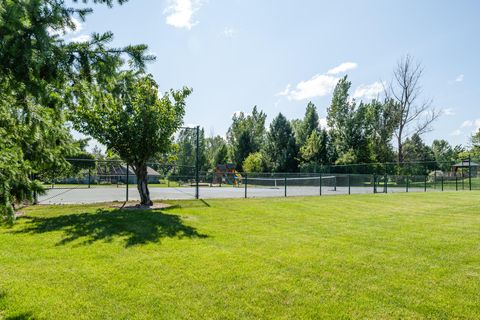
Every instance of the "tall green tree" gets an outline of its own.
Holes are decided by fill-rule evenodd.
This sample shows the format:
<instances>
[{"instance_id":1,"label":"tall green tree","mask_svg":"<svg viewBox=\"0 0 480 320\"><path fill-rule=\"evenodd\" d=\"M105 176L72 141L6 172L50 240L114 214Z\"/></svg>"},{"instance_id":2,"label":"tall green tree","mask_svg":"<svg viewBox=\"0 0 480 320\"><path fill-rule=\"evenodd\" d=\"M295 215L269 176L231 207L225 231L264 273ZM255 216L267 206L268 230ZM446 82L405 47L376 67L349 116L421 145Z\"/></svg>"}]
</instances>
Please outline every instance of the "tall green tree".
<instances>
[{"instance_id":1,"label":"tall green tree","mask_svg":"<svg viewBox=\"0 0 480 320\"><path fill-rule=\"evenodd\" d=\"M431 149L435 160L439 169L443 171L449 171L453 163L456 159L456 153L450 144L446 140L440 139L442 140L433 140Z\"/></svg>"},{"instance_id":2,"label":"tall green tree","mask_svg":"<svg viewBox=\"0 0 480 320\"><path fill-rule=\"evenodd\" d=\"M254 152L256 153L251 153L245 160L243 163L243 171L249 173L255 173L262 172L265 170L266 164L265 158L262 152Z\"/></svg>"},{"instance_id":3,"label":"tall green tree","mask_svg":"<svg viewBox=\"0 0 480 320\"><path fill-rule=\"evenodd\" d=\"M208 163L208 169L214 169L219 164L224 164L228 162L228 151L226 142L223 137L218 135L213 137L209 137L205 139L206 151L206 155Z\"/></svg>"},{"instance_id":4,"label":"tall green tree","mask_svg":"<svg viewBox=\"0 0 480 320\"><path fill-rule=\"evenodd\" d=\"M34 177L45 170L69 166L64 157L78 151L65 123L67 118L65 110L75 105L83 91L77 90L81 83L104 82L114 70L122 66L125 60L123 55L127 54L132 65L142 68L145 61L153 58L144 55L147 46L128 46L124 48L112 48L107 45L113 38L112 33L92 34L92 40L80 43L67 42L60 35L70 29L75 29L74 16L82 20L93 10L79 3L73 8L58 0L2 0L0 7L0 105L2 141L0 145L0 215L6 215L12 220L13 205L25 199L31 199L34 191L41 189ZM98 3L105 3L111 6L113 1L92 1Z\"/></svg>"},{"instance_id":5,"label":"tall green tree","mask_svg":"<svg viewBox=\"0 0 480 320\"><path fill-rule=\"evenodd\" d=\"M93 137L116 153L133 168L137 178L137 187L141 200L141 205L148 206L152 204L148 187L147 174L147 162L170 149L172 142L173 135L183 122L183 118L185 111L185 99L191 93L191 89L185 87L177 91L171 90L160 98L158 96L158 87L151 75L138 75L128 71L119 73L117 80L104 90L97 90L87 99L81 100L75 112L76 128L80 131Z\"/></svg>"},{"instance_id":6,"label":"tall green tree","mask_svg":"<svg viewBox=\"0 0 480 320\"><path fill-rule=\"evenodd\" d=\"M299 126L296 137L297 143L300 147L304 145L309 137L311 136L312 132L319 130L319 118L316 107L312 102L309 102L306 108L305 115Z\"/></svg>"},{"instance_id":7,"label":"tall green tree","mask_svg":"<svg viewBox=\"0 0 480 320\"><path fill-rule=\"evenodd\" d=\"M328 132L324 129L319 131L313 130L306 142L300 149L300 154L302 162L302 169L312 171L310 170L316 171L319 166L323 165L330 164L332 153Z\"/></svg>"},{"instance_id":8,"label":"tall green tree","mask_svg":"<svg viewBox=\"0 0 480 320\"><path fill-rule=\"evenodd\" d=\"M369 127L367 131L369 135L368 140L369 147L371 154L371 162L383 163L392 161L395 159L395 155L392 144L392 138L398 122L395 102L391 99L386 99L385 101L381 102L376 99L365 105L366 113L365 125Z\"/></svg>"},{"instance_id":9,"label":"tall green tree","mask_svg":"<svg viewBox=\"0 0 480 320\"><path fill-rule=\"evenodd\" d=\"M435 169L435 159L432 150L429 146L425 144L421 137L417 134L413 134L412 136L406 139L403 145L403 157L404 162L408 162L408 165L405 166L407 173L417 175L423 175L427 173L431 170Z\"/></svg>"},{"instance_id":10,"label":"tall green tree","mask_svg":"<svg viewBox=\"0 0 480 320\"><path fill-rule=\"evenodd\" d=\"M242 163L249 154L260 151L265 137L265 126L266 114L262 111L258 111L257 106L254 106L251 114L247 115L242 112L233 116L232 120L232 124L228 130L227 135L227 139L230 149L230 158L237 166L237 170L242 170Z\"/></svg>"},{"instance_id":11,"label":"tall green tree","mask_svg":"<svg viewBox=\"0 0 480 320\"><path fill-rule=\"evenodd\" d=\"M273 119L268 132L265 145L265 154L267 157L267 161L270 168L273 172L293 172L297 170L298 166L298 150L293 132L289 122L280 112L277 117Z\"/></svg>"},{"instance_id":12,"label":"tall green tree","mask_svg":"<svg viewBox=\"0 0 480 320\"><path fill-rule=\"evenodd\" d=\"M471 147L471 156L475 157L476 158L480 158L480 129L478 129L477 132L472 135L470 139Z\"/></svg>"},{"instance_id":13,"label":"tall green tree","mask_svg":"<svg viewBox=\"0 0 480 320\"><path fill-rule=\"evenodd\" d=\"M331 104L327 110L327 122L330 129L330 134L335 147L335 151L338 155L337 163L342 164L370 162L370 155L368 145L368 126L365 124L367 120L367 109L364 103L357 104L349 99L349 91L351 83L346 76L339 80L334 91Z\"/></svg>"}]
</instances>

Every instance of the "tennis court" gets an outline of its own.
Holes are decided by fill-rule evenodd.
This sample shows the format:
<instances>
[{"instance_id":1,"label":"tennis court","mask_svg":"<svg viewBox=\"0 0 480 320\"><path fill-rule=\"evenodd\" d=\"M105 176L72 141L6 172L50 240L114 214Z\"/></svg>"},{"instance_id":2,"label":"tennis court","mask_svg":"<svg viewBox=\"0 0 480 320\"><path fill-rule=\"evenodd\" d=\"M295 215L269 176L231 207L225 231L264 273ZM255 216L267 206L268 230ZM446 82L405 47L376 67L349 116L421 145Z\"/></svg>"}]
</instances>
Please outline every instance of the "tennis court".
<instances>
[{"instance_id":1,"label":"tennis court","mask_svg":"<svg viewBox=\"0 0 480 320\"><path fill-rule=\"evenodd\" d=\"M247 178L242 185L236 187L228 186L218 186L200 185L199 190L199 198L207 199L224 198L254 198L304 196L316 196L350 194L417 192L425 192L425 188L410 186L386 186L381 183L371 181L369 176L360 177L340 176L327 176L323 177L273 178ZM58 188L49 189L45 195L39 197L39 204L71 204L122 201L127 200L127 190L126 186L113 187L101 186L83 187ZM193 186L177 187L153 187L149 188L152 200L176 200L195 199L197 189ZM128 189L128 200L132 201L139 200L138 192L135 186L130 185Z\"/></svg>"}]
</instances>

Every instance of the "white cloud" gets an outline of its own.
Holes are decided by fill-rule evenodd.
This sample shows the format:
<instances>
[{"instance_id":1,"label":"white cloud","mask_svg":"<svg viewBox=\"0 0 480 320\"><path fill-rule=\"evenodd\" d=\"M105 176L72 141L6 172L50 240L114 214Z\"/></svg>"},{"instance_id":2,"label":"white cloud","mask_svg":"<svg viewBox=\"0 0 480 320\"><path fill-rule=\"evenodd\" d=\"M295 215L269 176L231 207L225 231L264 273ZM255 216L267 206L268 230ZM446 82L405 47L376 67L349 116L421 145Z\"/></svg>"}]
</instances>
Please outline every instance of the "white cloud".
<instances>
[{"instance_id":1,"label":"white cloud","mask_svg":"<svg viewBox=\"0 0 480 320\"><path fill-rule=\"evenodd\" d=\"M72 42L87 42L91 40L91 39L90 35L84 34L82 35L81 35L74 37L69 40Z\"/></svg>"},{"instance_id":2,"label":"white cloud","mask_svg":"<svg viewBox=\"0 0 480 320\"><path fill-rule=\"evenodd\" d=\"M358 67L358 64L353 62L345 62L341 64L329 70L328 70L327 74L331 75L335 75L337 74L346 72L346 71L354 69Z\"/></svg>"},{"instance_id":3,"label":"white cloud","mask_svg":"<svg viewBox=\"0 0 480 320\"><path fill-rule=\"evenodd\" d=\"M301 81L292 89L291 84L288 84L285 89L275 94L278 96L284 96L291 100L303 100L325 96L332 93L337 83L340 78L335 75L357 67L357 64L352 62L345 62L327 71L327 73L314 75L311 79Z\"/></svg>"},{"instance_id":4,"label":"white cloud","mask_svg":"<svg viewBox=\"0 0 480 320\"><path fill-rule=\"evenodd\" d=\"M361 99L372 100L376 98L378 98L379 94L384 90L384 84L381 82L374 82L374 83L367 85L360 85L355 91L352 97L355 99Z\"/></svg>"},{"instance_id":5,"label":"white cloud","mask_svg":"<svg viewBox=\"0 0 480 320\"><path fill-rule=\"evenodd\" d=\"M450 134L453 136L458 136L462 134L463 132L459 129L455 130Z\"/></svg>"},{"instance_id":6,"label":"white cloud","mask_svg":"<svg viewBox=\"0 0 480 320\"><path fill-rule=\"evenodd\" d=\"M443 109L443 114L447 116L452 116L456 115L455 111L451 108L447 108Z\"/></svg>"},{"instance_id":7,"label":"white cloud","mask_svg":"<svg viewBox=\"0 0 480 320\"><path fill-rule=\"evenodd\" d=\"M233 38L237 33L237 31L233 28L229 27L225 27L222 33L222 37L223 36L226 38Z\"/></svg>"},{"instance_id":8,"label":"white cloud","mask_svg":"<svg viewBox=\"0 0 480 320\"><path fill-rule=\"evenodd\" d=\"M463 134L463 130L461 129L467 129L467 128L473 132L475 132L480 129L480 117L479 119L471 120L466 120L460 125L459 129L456 130L452 132L452 135L456 136L457 135Z\"/></svg>"},{"instance_id":9,"label":"white cloud","mask_svg":"<svg viewBox=\"0 0 480 320\"><path fill-rule=\"evenodd\" d=\"M317 74L311 78L311 79L299 82L295 87L295 89L290 90L289 85L283 92L282 90L281 95L287 96L288 100L303 100L312 98L317 97L325 96L331 93L335 87L339 79L339 78L327 75L323 75Z\"/></svg>"},{"instance_id":10,"label":"white cloud","mask_svg":"<svg viewBox=\"0 0 480 320\"><path fill-rule=\"evenodd\" d=\"M457 76L455 80L455 82L462 82L464 79L464 74L461 74Z\"/></svg>"},{"instance_id":11,"label":"white cloud","mask_svg":"<svg viewBox=\"0 0 480 320\"><path fill-rule=\"evenodd\" d=\"M276 94L278 96L288 96L289 92L290 92L291 84L288 84L285 89L281 91Z\"/></svg>"},{"instance_id":12,"label":"white cloud","mask_svg":"<svg viewBox=\"0 0 480 320\"><path fill-rule=\"evenodd\" d=\"M170 5L163 12L167 15L166 19L166 23L176 28L184 28L189 30L199 22L194 20L194 14L198 11L202 4L200 0L170 0Z\"/></svg>"}]
</instances>

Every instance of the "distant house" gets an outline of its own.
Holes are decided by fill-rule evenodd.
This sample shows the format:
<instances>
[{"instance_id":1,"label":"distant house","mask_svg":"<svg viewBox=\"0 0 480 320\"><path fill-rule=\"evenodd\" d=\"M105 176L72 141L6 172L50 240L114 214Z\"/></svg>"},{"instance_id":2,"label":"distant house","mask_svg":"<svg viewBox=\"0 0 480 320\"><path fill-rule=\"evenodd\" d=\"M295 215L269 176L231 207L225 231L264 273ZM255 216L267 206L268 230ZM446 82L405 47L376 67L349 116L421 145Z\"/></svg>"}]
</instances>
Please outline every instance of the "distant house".
<instances>
[{"instance_id":1,"label":"distant house","mask_svg":"<svg viewBox=\"0 0 480 320\"><path fill-rule=\"evenodd\" d=\"M459 172L463 177L464 173L468 174L468 170L471 170L471 176L476 178L477 174L479 165L478 163L467 160L463 160L463 161L453 165L452 170L457 176Z\"/></svg>"},{"instance_id":2,"label":"distant house","mask_svg":"<svg viewBox=\"0 0 480 320\"><path fill-rule=\"evenodd\" d=\"M113 164L109 163L106 165L99 165L97 168L97 179L99 183L105 182L114 183L127 183L127 166L120 164ZM160 174L151 167L147 166L147 179L148 183L160 183ZM128 182L132 184L138 183L135 174L131 166L128 169Z\"/></svg>"}]
</instances>

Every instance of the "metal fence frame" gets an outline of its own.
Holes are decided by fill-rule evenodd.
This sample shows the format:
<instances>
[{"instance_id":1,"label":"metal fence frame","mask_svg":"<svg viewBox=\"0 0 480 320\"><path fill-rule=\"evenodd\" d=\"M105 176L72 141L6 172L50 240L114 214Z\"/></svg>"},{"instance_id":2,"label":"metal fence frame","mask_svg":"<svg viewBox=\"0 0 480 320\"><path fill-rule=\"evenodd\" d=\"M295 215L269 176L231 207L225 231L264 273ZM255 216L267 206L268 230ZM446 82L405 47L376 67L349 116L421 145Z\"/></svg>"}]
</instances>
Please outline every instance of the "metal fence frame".
<instances>
[{"instance_id":1,"label":"metal fence frame","mask_svg":"<svg viewBox=\"0 0 480 320\"><path fill-rule=\"evenodd\" d=\"M462 167L460 171L441 173L436 168L452 166L453 162L444 163L420 162L422 161L405 163L400 165L391 163L383 164L364 164L320 166L319 172L302 172L280 173L265 172L259 173L230 173L232 177L231 182L236 180L236 187L244 188L243 197L248 198L250 189L255 187L254 179L272 179L282 187L282 196L286 197L291 195L288 191L300 186L294 182L300 179L313 179L319 183L310 187L318 187L318 195L322 196L326 187L324 178L335 177L334 183L331 187L336 193L337 187L343 189L345 194L358 193L359 187L357 180L363 181L363 188L367 190L366 181L371 181L368 185L372 188L370 193L389 193L389 189L393 188L391 192L398 191L401 184L405 192L422 188L425 193L429 188L438 191L443 191L448 187L457 191L474 189L472 181L472 172L475 171L475 177L480 177L477 169L472 170L472 158L464 161L469 165ZM130 165L120 160L104 160L66 159L72 163L76 161L90 161L95 162L94 166L89 167L82 181L77 184L81 187L90 188L97 183L117 183L117 187L124 184L126 188L124 200L129 201L129 185L136 179L131 176ZM199 172L198 153L199 127L196 127L196 162L194 166L184 166L182 171L188 171L187 175L175 175L176 170L181 167L173 164L148 163L150 165L165 173L156 175L158 182L165 180L169 188L172 181L182 185L195 187L195 198L199 199L201 195L201 188L205 186L218 186L214 184L216 172ZM425 168L424 174L401 174L405 168L421 168ZM378 169L370 173L358 173L348 169L361 167ZM115 166L127 168L109 175L108 169ZM63 180L66 186L69 180L74 181L73 177ZM53 188L56 181L54 177L51 183ZM344 173L337 173L345 170L354 172ZM101 172L98 168L102 168L107 171ZM221 181L219 187L227 181ZM241 178L232 176L238 174ZM475 188L479 187L476 181ZM92 168L97 168L95 173ZM341 179L342 183L338 183Z\"/></svg>"}]
</instances>

